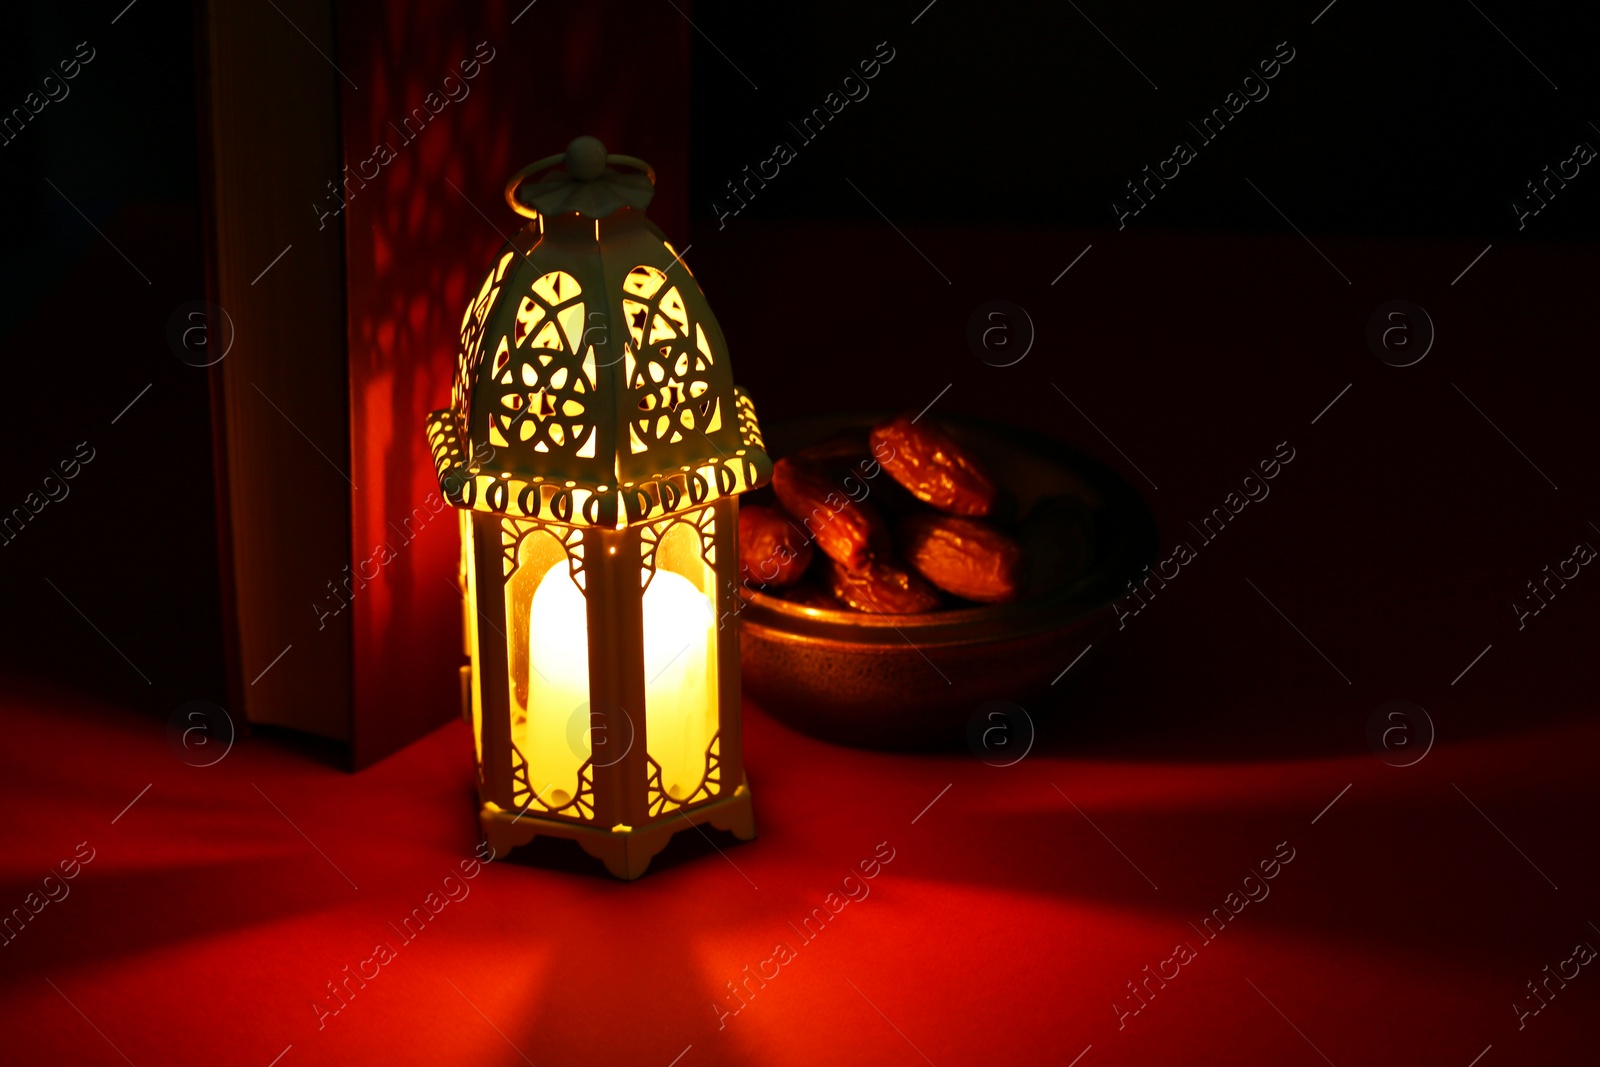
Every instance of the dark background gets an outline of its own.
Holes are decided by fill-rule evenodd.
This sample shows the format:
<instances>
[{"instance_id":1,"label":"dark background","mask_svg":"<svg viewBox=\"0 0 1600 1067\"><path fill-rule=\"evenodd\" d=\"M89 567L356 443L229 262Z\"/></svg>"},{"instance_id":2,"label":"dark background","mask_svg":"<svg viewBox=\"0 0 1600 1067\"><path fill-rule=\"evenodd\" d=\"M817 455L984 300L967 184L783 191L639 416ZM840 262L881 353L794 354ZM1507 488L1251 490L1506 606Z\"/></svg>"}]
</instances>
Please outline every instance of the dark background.
<instances>
[{"instance_id":1,"label":"dark background","mask_svg":"<svg viewBox=\"0 0 1600 1067\"><path fill-rule=\"evenodd\" d=\"M812 408L903 404L956 382L939 410L1006 416L1017 385L1044 395L1058 381L1134 459L1152 423L1169 439L1204 442L1153 461L1184 494L1167 515L1211 506L1223 473L1251 463L1273 429L1235 415L1293 403L1316 410L1352 377L1382 371L1358 339L1373 306L1401 295L1428 305L1456 337L1490 338L1530 370L1460 380L1466 394L1490 406L1511 438L1574 475L1583 440L1528 441L1529 430L1550 428L1548 398L1581 340L1593 269L1584 249L1568 248L1546 279L1516 278L1512 252L1595 240L1600 180L1584 171L1521 233L1509 205L1524 185L1583 139L1600 147L1591 50L1600 16L1571 6L1450 3L1403 9L1366 0L1296 5L937 3L746 5L709 0L683 9L694 22L691 253L737 351L741 376L772 419ZM185 5L142 2L108 25L125 0L70 8L34 0L7 12L0 106L13 107L85 39L97 56L0 154L0 331L16 461L0 469L0 508L10 510L81 440L97 449L66 501L48 506L0 556L0 595L12 606L3 657L155 709L223 693L205 375L172 359L163 342L171 309L204 293L196 131L193 12ZM1522 464L1451 391L1452 372L1430 363L1387 399L1397 440L1413 434L1449 466L1457 432ZM823 322L824 345L775 340L773 322L787 304L747 269L755 258L792 257L805 244L807 260L785 263L786 278L828 278L831 264L854 266L852 299ZM1042 353L1013 377L976 363L962 339L971 309L998 296L1034 309ZM1200 146L1188 128L1283 41L1297 54L1212 145ZM1176 138L1190 138L1200 154L1119 234L1109 205L1142 167L1167 157ZM789 131L885 40L896 56L810 145ZM782 138L798 156L722 229L711 207L723 184L768 156ZM950 296L918 308L914 331L883 310L919 286L939 286L934 270L956 277ZM1064 408L1042 427L1118 461L1088 422ZM859 388L838 389L825 373L889 352ZM1495 597L1515 594L1521 562L1547 553L1531 542L1493 582ZM1353 282L1348 288L1246 181L1254 182ZM1442 437L1415 415L1422 395L1454 421ZM1061 287L1048 283L1090 241L1093 257ZM1460 289L1446 283L1491 241L1496 247ZM1541 332L1503 309L1551 305ZM1159 343L1130 339L1127 326L1171 322ZM1282 238L1273 252L1215 240ZM1218 273L1217 249L1241 262L1252 268ZM1425 530L1428 503L1398 500ZM117 246L150 274L131 266L95 230L117 234ZM1130 382L1150 391L1136 403L1117 398ZM109 654L107 636L143 671ZM1424 561L1425 584L1445 581ZM1268 289L1288 277L1294 296Z\"/></svg>"},{"instance_id":2,"label":"dark background","mask_svg":"<svg viewBox=\"0 0 1600 1067\"><path fill-rule=\"evenodd\" d=\"M876 217L845 179L853 180L893 220L1114 226L1110 203L1143 168L1169 156L1174 140L1187 139L1200 153L1129 227L1282 231L1285 223L1244 182L1250 178L1305 232L1555 241L1593 240L1600 225L1600 203L1581 174L1560 194L1561 205L1518 228L1509 204L1543 168L1568 157L1578 139L1599 146L1592 44L1600 35L1600 12L1577 5L1446 3L1398 6L1367 0L1339 0L1310 26L1323 0L1288 6L1270 3L1097 5L937 1L910 24L926 0L885 5L833 2L771 6L705 0L684 8L695 22L692 207L697 222L711 222L724 185L788 140L799 154L738 219ZM9 110L84 39L98 51L62 102L49 105L14 142L0 146L0 278L0 329L8 329L97 237L45 180L53 181L98 226L130 204L197 205L192 11L184 4L158 4L106 26L125 0L76 7L31 0L8 9L0 104ZM1209 111L1283 40L1296 56L1214 143L1202 147L1187 125ZM812 143L802 144L788 126L810 112L884 40L896 51L861 102L849 104Z\"/></svg>"},{"instance_id":3,"label":"dark background","mask_svg":"<svg viewBox=\"0 0 1600 1067\"><path fill-rule=\"evenodd\" d=\"M0 153L0 349L16 459L0 471L0 509L8 514L85 441L95 454L70 483L67 498L47 504L11 543L0 546L0 599L7 607L0 662L164 715L186 699L224 699L207 373L177 361L165 340L172 311L205 293L198 168L193 14L188 5L139 2L111 24L127 0L71 6L34 1L7 6L0 64L0 109L10 114L86 41L96 54L67 85L69 96L44 107Z\"/></svg>"},{"instance_id":4,"label":"dark background","mask_svg":"<svg viewBox=\"0 0 1600 1067\"><path fill-rule=\"evenodd\" d=\"M800 155L740 218L872 217L873 211L843 179L853 180L894 222L935 221L1114 226L1110 202L1141 169L1169 156L1175 140L1186 139L1201 153L1129 228L1282 231L1285 222L1244 182L1247 176L1306 232L1560 241L1595 237L1600 205L1581 174L1560 196L1565 202L1518 233L1509 203L1542 168L1567 158L1578 139L1600 148L1593 46L1600 24L1595 8L1573 5L1447 2L1399 5L1371 0L1340 0L1310 25L1326 2L1203 4L938 0L910 25L927 0L882 5L839 2L772 6L705 0L695 5L693 211L708 221L724 183L771 154L775 139L790 140ZM813 143L801 147L786 123L796 123L885 39L897 52L862 102L849 104ZM1220 137L1204 148L1186 124L1208 112L1283 40L1296 56L1269 84L1270 96L1246 106Z\"/></svg>"},{"instance_id":5,"label":"dark background","mask_svg":"<svg viewBox=\"0 0 1600 1067\"><path fill-rule=\"evenodd\" d=\"M72 59L79 42L87 42L96 55L67 85L70 94L34 115L20 136L0 146L0 263L0 332L9 332L100 238L49 183L53 183L101 230L120 212L133 207L183 208L198 224L199 188L197 165L193 16L187 4L138 4L112 26L107 23L127 1L69 5L30 0L7 6L0 72L0 110L8 115L51 74L60 82L60 61Z\"/></svg>"}]
</instances>

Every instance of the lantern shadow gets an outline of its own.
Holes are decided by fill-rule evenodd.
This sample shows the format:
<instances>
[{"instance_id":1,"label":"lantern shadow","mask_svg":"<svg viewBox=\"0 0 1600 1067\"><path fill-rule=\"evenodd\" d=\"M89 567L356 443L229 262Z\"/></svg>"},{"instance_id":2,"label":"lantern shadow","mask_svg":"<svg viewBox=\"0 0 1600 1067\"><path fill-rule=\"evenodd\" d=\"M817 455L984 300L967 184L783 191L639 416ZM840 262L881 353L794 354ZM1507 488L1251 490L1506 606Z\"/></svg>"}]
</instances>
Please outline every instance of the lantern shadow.
<instances>
[{"instance_id":1,"label":"lantern shadow","mask_svg":"<svg viewBox=\"0 0 1600 1067\"><path fill-rule=\"evenodd\" d=\"M71 960L71 966L88 967L174 951L180 944L210 942L271 927L309 914L339 909L347 899L329 892L329 878L314 866L318 858L271 856L243 860L180 864L128 870L103 870L93 862L82 869L61 901L47 904L5 948L10 966L0 973L0 988L35 979L37 975ZM0 899L21 902L32 892L43 896L38 879L0 882ZM296 878L299 872L313 872L312 877Z\"/></svg>"}]
</instances>

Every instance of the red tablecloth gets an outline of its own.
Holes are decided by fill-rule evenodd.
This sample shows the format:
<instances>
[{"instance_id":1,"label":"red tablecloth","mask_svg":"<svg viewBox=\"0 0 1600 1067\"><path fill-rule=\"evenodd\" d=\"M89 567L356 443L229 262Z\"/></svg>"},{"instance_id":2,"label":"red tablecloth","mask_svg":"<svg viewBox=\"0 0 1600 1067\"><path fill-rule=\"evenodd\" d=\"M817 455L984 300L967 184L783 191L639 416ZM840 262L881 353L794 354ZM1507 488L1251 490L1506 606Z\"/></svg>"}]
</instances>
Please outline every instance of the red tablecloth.
<instances>
[{"instance_id":1,"label":"red tablecloth","mask_svg":"<svg viewBox=\"0 0 1600 1067\"><path fill-rule=\"evenodd\" d=\"M280 1064L599 1063L1052 1063L1204 1063L1467 1064L1492 1044L1482 1063L1590 1063L1598 980L1584 968L1520 1026L1512 1005L1536 1006L1524 983L1542 980L1596 932L1592 723L1524 722L1473 740L1439 744L1416 766L1394 769L1354 746L1286 759L1206 758L1202 727L1182 743L1111 738L1046 724L1039 747L1018 765L998 769L964 756L900 757L839 749L802 737L747 708L747 740L761 837L720 854L690 833L638 883L618 884L557 850L539 867L500 861L461 877L475 844L468 734L456 724L356 777L274 742L245 739L212 768L181 764L155 721L32 686L7 696L0 791L8 817L0 887L5 907L22 907L60 861L93 854L0 952L7 1063L227 1063ZM1191 716L1180 679L1231 640L1201 631L1180 661L1143 673L1122 649L1081 664L1080 693L1165 719ZM1295 658L1291 673L1325 671L1261 617L1262 664ZM1268 698L1265 732L1308 714L1305 704ZM1515 668L1508 657L1478 664L1479 683Z\"/></svg>"}]
</instances>

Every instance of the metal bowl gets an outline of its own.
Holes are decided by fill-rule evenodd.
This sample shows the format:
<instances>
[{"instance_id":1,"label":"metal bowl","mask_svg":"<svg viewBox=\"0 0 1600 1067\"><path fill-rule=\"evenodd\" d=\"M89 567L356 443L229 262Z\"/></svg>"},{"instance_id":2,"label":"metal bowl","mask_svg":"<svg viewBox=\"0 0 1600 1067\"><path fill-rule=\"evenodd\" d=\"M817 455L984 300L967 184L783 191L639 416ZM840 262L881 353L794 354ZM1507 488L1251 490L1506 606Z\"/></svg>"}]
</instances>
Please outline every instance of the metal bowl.
<instances>
[{"instance_id":1,"label":"metal bowl","mask_svg":"<svg viewBox=\"0 0 1600 1067\"><path fill-rule=\"evenodd\" d=\"M1140 494L1107 467L1069 445L1026 431L986 421L939 419L942 429L982 458L1024 514L1041 497L1067 493L1092 501L1095 550L1086 572L1061 586L1014 602L909 615L881 615L810 607L746 589L740 636L743 689L759 707L803 733L842 744L881 749L937 748L962 743L977 708L992 700L1008 700L1033 709L1063 671L1112 622L1111 604L1156 556L1158 537L1154 518ZM882 416L813 418L770 427L765 435L771 455L784 456L840 431L874 425Z\"/></svg>"}]
</instances>

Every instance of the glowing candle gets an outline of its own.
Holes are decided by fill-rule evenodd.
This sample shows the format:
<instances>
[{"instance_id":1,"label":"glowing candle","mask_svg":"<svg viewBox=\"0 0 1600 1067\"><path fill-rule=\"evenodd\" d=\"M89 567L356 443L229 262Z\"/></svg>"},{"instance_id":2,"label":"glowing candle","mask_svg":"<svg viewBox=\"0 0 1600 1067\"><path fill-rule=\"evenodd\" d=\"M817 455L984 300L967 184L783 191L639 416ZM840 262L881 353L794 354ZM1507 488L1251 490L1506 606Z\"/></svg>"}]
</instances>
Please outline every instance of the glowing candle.
<instances>
[{"instance_id":1,"label":"glowing candle","mask_svg":"<svg viewBox=\"0 0 1600 1067\"><path fill-rule=\"evenodd\" d=\"M658 568L643 597L643 626L646 685L646 714L650 753L662 767L662 786L673 799L682 799L693 792L705 774L707 745L716 731L715 616L709 599L688 579L670 570Z\"/></svg>"},{"instance_id":2,"label":"glowing candle","mask_svg":"<svg viewBox=\"0 0 1600 1067\"><path fill-rule=\"evenodd\" d=\"M705 750L716 730L715 616L709 599L687 578L662 568L654 574L642 600L646 700L645 717L650 753L662 767L663 788L677 800L692 793L705 775ZM580 737L569 726L574 712L587 711L589 696L587 628L584 595L570 578L566 565L558 563L543 576L532 598L529 643L532 672L528 705L529 733L536 737ZM543 801L560 805L571 793L555 783L571 780L576 767L591 756L592 742L586 726L581 732L580 752L563 751L567 746L542 745L527 753L530 781Z\"/></svg>"},{"instance_id":3,"label":"glowing candle","mask_svg":"<svg viewBox=\"0 0 1600 1067\"><path fill-rule=\"evenodd\" d=\"M530 784L543 803L558 807L570 798L577 770L590 755L591 743L587 722L580 733L567 730L574 712L587 712L589 697L589 669L586 604L583 593L572 579L563 561L550 567L538 584L530 604L529 658L532 674L529 684L527 736L545 741L524 746Z\"/></svg>"}]
</instances>

